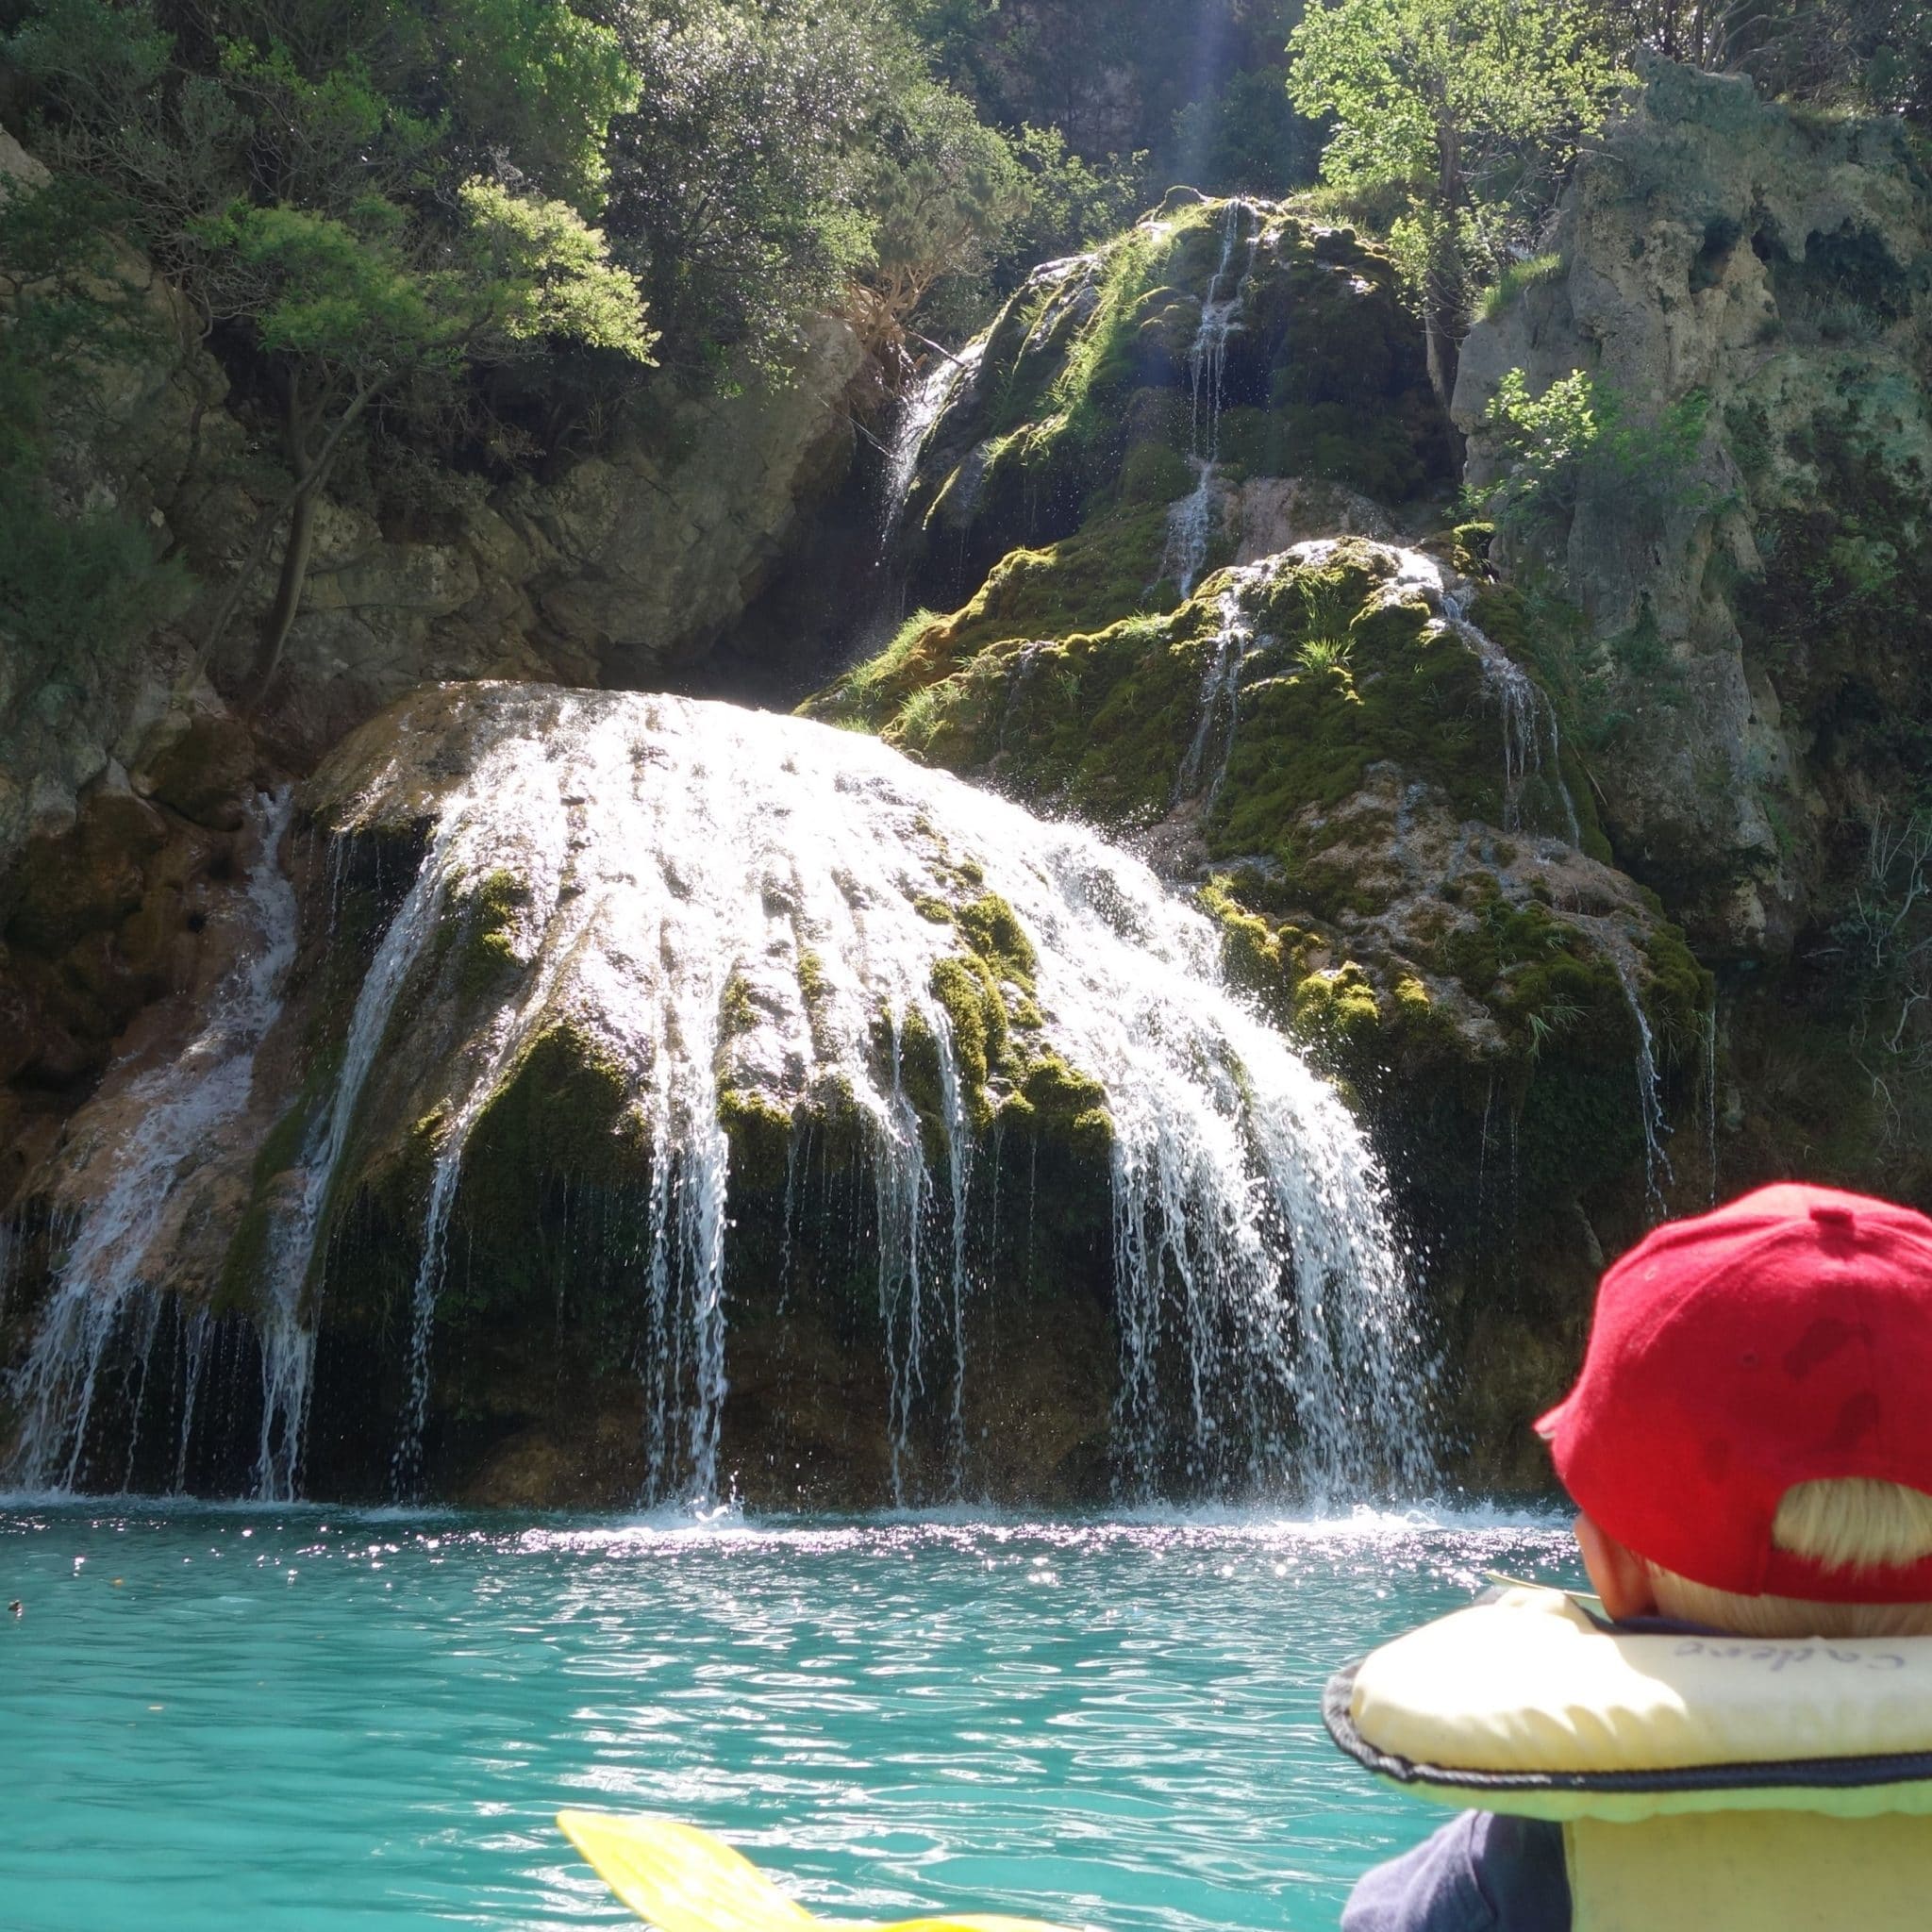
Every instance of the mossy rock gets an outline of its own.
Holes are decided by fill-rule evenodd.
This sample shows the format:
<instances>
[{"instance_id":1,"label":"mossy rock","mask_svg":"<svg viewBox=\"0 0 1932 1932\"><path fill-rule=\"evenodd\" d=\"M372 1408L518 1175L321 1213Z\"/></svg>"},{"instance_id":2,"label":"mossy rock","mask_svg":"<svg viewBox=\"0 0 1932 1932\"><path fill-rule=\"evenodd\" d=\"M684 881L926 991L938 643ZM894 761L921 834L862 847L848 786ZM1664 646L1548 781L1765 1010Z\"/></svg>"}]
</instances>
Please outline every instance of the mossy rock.
<instances>
[{"instance_id":1,"label":"mossy rock","mask_svg":"<svg viewBox=\"0 0 1932 1932\"><path fill-rule=\"evenodd\" d=\"M1102 509L1174 501L1193 487L1185 459L1205 450L1205 411L1221 404L1218 456L1229 474L1330 477L1394 505L1452 483L1457 461L1454 436L1429 388L1419 325L1404 300L1392 261L1355 235L1266 205L1200 202L1165 207L1081 262L1032 281L1014 297L987 336L976 381L938 426L911 500L909 525L928 538L923 589L980 580L1001 555L1063 541ZM1241 276L1242 314L1223 348L1219 396L1203 404L1192 358L1205 293L1222 263L1231 213L1237 233L1230 272Z\"/></svg>"}]
</instances>

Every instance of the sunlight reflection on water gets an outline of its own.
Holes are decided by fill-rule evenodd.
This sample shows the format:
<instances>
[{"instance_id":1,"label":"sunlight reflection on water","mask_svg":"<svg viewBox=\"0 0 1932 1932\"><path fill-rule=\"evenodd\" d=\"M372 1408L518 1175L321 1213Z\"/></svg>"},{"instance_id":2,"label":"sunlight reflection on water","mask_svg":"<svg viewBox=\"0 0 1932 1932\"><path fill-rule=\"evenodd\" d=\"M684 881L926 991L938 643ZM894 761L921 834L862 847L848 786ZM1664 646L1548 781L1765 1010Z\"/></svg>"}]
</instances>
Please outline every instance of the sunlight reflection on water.
<instances>
[{"instance_id":1,"label":"sunlight reflection on water","mask_svg":"<svg viewBox=\"0 0 1932 1932\"><path fill-rule=\"evenodd\" d=\"M729 1835L813 1907L854 1916L972 1907L1022 1911L1129 1932L1330 1926L1353 1874L1434 1821L1369 1783L1326 1745L1317 1706L1327 1673L1390 1632L1463 1601L1490 1569L1571 1579L1567 1534L1554 1518L1478 1511L1374 1513L1318 1523L1231 1510L1041 1521L973 1510L856 1520L509 1519L447 1513L123 1503L0 1509L0 1596L25 1605L1 1629L0 1725L12 1789L0 1873L8 1932L188 1931L225 1924L319 1932L449 1923L521 1930L625 1919L550 1826L558 1804L672 1812Z\"/></svg>"}]
</instances>

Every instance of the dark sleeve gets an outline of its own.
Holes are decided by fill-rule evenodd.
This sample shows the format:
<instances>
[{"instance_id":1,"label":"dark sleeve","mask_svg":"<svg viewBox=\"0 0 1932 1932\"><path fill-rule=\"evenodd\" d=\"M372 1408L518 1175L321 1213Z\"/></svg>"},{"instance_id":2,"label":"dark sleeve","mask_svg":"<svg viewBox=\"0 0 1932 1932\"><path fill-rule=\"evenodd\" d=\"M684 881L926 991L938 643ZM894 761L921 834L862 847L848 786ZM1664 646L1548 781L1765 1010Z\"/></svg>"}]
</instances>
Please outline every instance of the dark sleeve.
<instances>
[{"instance_id":1,"label":"dark sleeve","mask_svg":"<svg viewBox=\"0 0 1932 1932\"><path fill-rule=\"evenodd\" d=\"M1569 1932L1572 1915L1560 1825L1474 1810L1462 1813L1409 1853L1370 1871L1357 1884L1341 1916L1342 1932Z\"/></svg>"}]
</instances>

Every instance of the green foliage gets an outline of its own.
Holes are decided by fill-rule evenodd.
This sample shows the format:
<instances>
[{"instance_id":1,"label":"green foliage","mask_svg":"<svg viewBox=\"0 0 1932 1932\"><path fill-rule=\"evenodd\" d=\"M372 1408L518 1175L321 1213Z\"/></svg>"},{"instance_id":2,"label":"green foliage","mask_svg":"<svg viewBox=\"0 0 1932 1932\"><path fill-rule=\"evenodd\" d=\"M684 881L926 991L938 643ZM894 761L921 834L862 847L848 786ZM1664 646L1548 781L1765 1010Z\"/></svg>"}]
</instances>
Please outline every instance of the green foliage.
<instances>
[{"instance_id":1,"label":"green foliage","mask_svg":"<svg viewBox=\"0 0 1932 1932\"><path fill-rule=\"evenodd\" d=\"M1276 61L1243 68L1230 75L1222 91L1198 98L1180 110L1174 127L1174 158L1177 176L1215 193L1235 192L1278 198L1308 186L1319 173L1323 142L1322 127L1294 109L1287 93L1288 69Z\"/></svg>"},{"instance_id":2,"label":"green foliage","mask_svg":"<svg viewBox=\"0 0 1932 1932\"><path fill-rule=\"evenodd\" d=\"M1058 126L1023 126L1014 141L1014 155L1027 176L1028 200L1024 215L1006 231L998 272L1002 279L1017 281L1041 261L1058 258L1089 247L1126 227L1146 201L1150 176L1149 157L1144 150L1124 155L1109 154L1092 162L1073 150Z\"/></svg>"},{"instance_id":3,"label":"green foliage","mask_svg":"<svg viewBox=\"0 0 1932 1932\"><path fill-rule=\"evenodd\" d=\"M920 315L938 326L944 323L928 299L948 284L956 324L968 330L985 305L985 279L1008 235L1030 210L1033 181L1007 136L979 121L972 102L929 77L908 58L882 115L862 187L874 225L866 284L874 302L892 324Z\"/></svg>"},{"instance_id":4,"label":"green foliage","mask_svg":"<svg viewBox=\"0 0 1932 1932\"><path fill-rule=\"evenodd\" d=\"M722 368L725 350L741 348L772 367L784 363L811 313L845 308L874 341L888 341L908 323L971 331L996 265L1050 235L1087 235L1112 217L1121 197L1109 173L1075 163L1051 134L1008 134L980 117L973 100L940 78L895 0L620 0L613 18L642 83L637 108L612 124L609 227L618 252L642 277L675 360L688 369Z\"/></svg>"},{"instance_id":5,"label":"green foliage","mask_svg":"<svg viewBox=\"0 0 1932 1932\"><path fill-rule=\"evenodd\" d=\"M1485 427L1505 465L1497 481L1473 494L1474 507L1514 538L1545 538L1560 530L1586 488L1615 501L1634 515L1650 517L1705 503L1709 492L1694 471L1708 409L1708 396L1699 390L1668 406L1653 423L1633 419L1622 393L1581 369L1553 381L1540 395L1532 393L1522 369L1507 371L1484 416Z\"/></svg>"},{"instance_id":6,"label":"green foliage","mask_svg":"<svg viewBox=\"0 0 1932 1932\"><path fill-rule=\"evenodd\" d=\"M255 680L267 681L300 606L317 501L351 432L373 423L402 444L448 445L484 406L477 372L571 343L634 367L649 362L651 343L632 281L612 264L583 213L600 195L607 125L637 85L610 29L576 15L560 0L452 0L430 12L367 0L274 0L210 18L162 0L30 0L19 27L0 47L33 85L43 135L58 162L98 184L136 240L184 293L183 317L225 325L224 344L243 359L247 389L275 396L290 480L285 497L266 508L203 641L210 652L266 558L275 522L287 520L280 584L256 654Z\"/></svg>"},{"instance_id":7,"label":"green foliage","mask_svg":"<svg viewBox=\"0 0 1932 1932\"><path fill-rule=\"evenodd\" d=\"M465 131L474 165L481 166L500 155L587 218L602 206L607 178L605 135L614 118L635 107L641 83L612 26L556 0L465 0L458 8L441 8L442 43L438 63L441 95L451 123Z\"/></svg>"},{"instance_id":8,"label":"green foliage","mask_svg":"<svg viewBox=\"0 0 1932 1932\"><path fill-rule=\"evenodd\" d=\"M1548 252L1505 263L1492 285L1483 291L1477 306L1479 319L1488 322L1496 320L1530 289L1545 281L1556 279L1564 268L1563 257Z\"/></svg>"},{"instance_id":9,"label":"green foliage","mask_svg":"<svg viewBox=\"0 0 1932 1932\"><path fill-rule=\"evenodd\" d=\"M1337 0L1309 9L1291 38L1290 92L1305 113L1334 116L1335 127L1322 159L1324 177L1335 182L1415 184L1437 175L1452 141L1461 153L1453 164L1471 176L1518 144L1573 143L1600 125L1615 91L1628 78L1591 42L1582 12L1543 0Z\"/></svg>"},{"instance_id":10,"label":"green foliage","mask_svg":"<svg viewBox=\"0 0 1932 1932\"><path fill-rule=\"evenodd\" d=\"M1453 354L1478 284L1491 275L1546 207L1555 179L1578 144L1600 126L1626 75L1592 38L1588 14L1558 0L1335 0L1310 8L1290 40L1289 93L1302 114L1332 117L1334 130L1321 162L1325 181L1354 189L1388 187L1404 198L1390 237L1429 325L1434 379L1445 404L1453 376Z\"/></svg>"},{"instance_id":11,"label":"green foliage","mask_svg":"<svg viewBox=\"0 0 1932 1932\"><path fill-rule=\"evenodd\" d=\"M31 699L44 708L87 684L87 662L110 662L141 634L177 614L190 590L182 566L158 560L149 530L115 506L75 503L49 472L50 436L101 431L100 372L111 358L153 352L157 329L136 289L125 281L99 223L100 201L88 183L58 178L40 189L17 188L0 199L0 293L6 319L0 329L0 654L12 659L0 699L9 710Z\"/></svg>"}]
</instances>

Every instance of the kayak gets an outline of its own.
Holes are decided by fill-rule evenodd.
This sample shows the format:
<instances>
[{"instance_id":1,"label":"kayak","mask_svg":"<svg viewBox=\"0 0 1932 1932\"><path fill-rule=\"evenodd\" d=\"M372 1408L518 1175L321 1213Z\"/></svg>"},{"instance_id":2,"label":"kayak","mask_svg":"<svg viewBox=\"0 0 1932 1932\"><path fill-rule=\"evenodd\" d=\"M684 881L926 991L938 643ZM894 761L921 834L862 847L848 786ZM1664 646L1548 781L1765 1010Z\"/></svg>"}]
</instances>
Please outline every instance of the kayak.
<instances>
[{"instance_id":1,"label":"kayak","mask_svg":"<svg viewBox=\"0 0 1932 1932\"><path fill-rule=\"evenodd\" d=\"M558 1824L622 1902L659 1932L804 1932L835 1926L861 1932L860 1922L823 1920L793 1900L752 1862L724 1841L696 1827L668 1819L567 1810L558 1813ZM1044 1922L1001 1915L947 1913L863 1927L862 1932L1065 1932Z\"/></svg>"}]
</instances>

